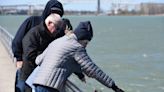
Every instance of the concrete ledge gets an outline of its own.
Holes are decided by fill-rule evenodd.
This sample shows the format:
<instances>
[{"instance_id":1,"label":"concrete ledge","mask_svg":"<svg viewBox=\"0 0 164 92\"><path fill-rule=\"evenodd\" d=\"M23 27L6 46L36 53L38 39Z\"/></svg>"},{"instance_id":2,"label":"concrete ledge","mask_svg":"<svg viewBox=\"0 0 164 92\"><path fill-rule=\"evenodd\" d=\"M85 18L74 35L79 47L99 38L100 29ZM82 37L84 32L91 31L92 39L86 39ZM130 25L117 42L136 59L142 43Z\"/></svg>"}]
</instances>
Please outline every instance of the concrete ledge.
<instances>
[{"instance_id":1,"label":"concrete ledge","mask_svg":"<svg viewBox=\"0 0 164 92\"><path fill-rule=\"evenodd\" d=\"M0 92L14 92L14 88L15 76L16 69L12 60L9 56L4 47L2 43L0 41Z\"/></svg>"}]
</instances>

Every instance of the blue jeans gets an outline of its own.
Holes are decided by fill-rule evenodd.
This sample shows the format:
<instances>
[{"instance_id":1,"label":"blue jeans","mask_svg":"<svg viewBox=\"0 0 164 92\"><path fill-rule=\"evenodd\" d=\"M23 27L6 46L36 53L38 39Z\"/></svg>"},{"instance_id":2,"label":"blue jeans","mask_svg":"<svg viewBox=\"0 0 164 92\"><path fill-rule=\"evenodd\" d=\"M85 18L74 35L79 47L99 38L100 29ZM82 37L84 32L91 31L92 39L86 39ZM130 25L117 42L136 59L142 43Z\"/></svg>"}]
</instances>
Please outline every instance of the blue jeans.
<instances>
[{"instance_id":1,"label":"blue jeans","mask_svg":"<svg viewBox=\"0 0 164 92\"><path fill-rule=\"evenodd\" d=\"M25 88L25 81L24 80L20 80L20 78L21 70L19 68L16 72L15 85L15 92L24 92Z\"/></svg>"},{"instance_id":2,"label":"blue jeans","mask_svg":"<svg viewBox=\"0 0 164 92\"><path fill-rule=\"evenodd\" d=\"M36 85L35 88L35 92L60 92L58 90L48 87L39 85Z\"/></svg>"},{"instance_id":3,"label":"blue jeans","mask_svg":"<svg viewBox=\"0 0 164 92\"><path fill-rule=\"evenodd\" d=\"M32 92L32 90L25 82L25 81L20 79L21 71L21 69L18 69L16 72L15 85L15 92Z\"/></svg>"}]
</instances>

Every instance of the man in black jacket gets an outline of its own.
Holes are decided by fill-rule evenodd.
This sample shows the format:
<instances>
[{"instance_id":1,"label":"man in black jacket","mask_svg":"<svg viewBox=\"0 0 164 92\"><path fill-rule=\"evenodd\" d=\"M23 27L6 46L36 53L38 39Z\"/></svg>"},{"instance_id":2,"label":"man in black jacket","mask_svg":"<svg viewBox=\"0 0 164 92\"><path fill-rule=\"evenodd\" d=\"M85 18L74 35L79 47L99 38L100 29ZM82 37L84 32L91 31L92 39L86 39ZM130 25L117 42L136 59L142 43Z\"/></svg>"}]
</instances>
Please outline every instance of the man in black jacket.
<instances>
[{"instance_id":1,"label":"man in black jacket","mask_svg":"<svg viewBox=\"0 0 164 92\"><path fill-rule=\"evenodd\" d=\"M44 21L47 17L48 16L52 13L54 13L58 14L62 17L64 13L63 7L61 3L59 1L55 0L51 0L49 1L48 1L43 12L41 16L32 16L28 18L22 23L17 32L13 40L12 45L12 49L14 56L16 59L16 63L17 71L16 75L15 88L15 92L19 92L23 89L20 88L22 88L22 84L20 80L19 82L20 71L21 73L20 69L22 66L23 61L22 57L23 51L22 44L22 40L26 33L32 28L40 23L42 22L40 21Z\"/></svg>"},{"instance_id":2,"label":"man in black jacket","mask_svg":"<svg viewBox=\"0 0 164 92\"><path fill-rule=\"evenodd\" d=\"M49 43L58 38L64 35L64 31L66 27L67 26L60 26L64 22L61 19L60 15L56 14L50 14L46 19L46 20L42 22L38 25L34 27L28 32L27 33L24 37L22 41L23 49L23 65L21 69L20 80L24 82L25 82L28 77L36 66L35 61L36 57L43 52L48 45ZM29 88L25 83L25 92L31 92L31 88Z\"/></svg>"}]
</instances>

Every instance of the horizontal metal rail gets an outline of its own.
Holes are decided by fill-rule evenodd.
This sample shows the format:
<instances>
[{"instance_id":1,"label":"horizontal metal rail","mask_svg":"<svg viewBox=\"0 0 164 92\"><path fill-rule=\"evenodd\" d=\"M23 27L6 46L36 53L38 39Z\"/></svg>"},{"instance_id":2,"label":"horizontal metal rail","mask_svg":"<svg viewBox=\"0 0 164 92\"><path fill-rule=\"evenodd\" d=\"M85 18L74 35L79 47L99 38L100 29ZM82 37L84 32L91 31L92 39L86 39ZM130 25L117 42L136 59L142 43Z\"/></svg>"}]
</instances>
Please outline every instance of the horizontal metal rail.
<instances>
[{"instance_id":1,"label":"horizontal metal rail","mask_svg":"<svg viewBox=\"0 0 164 92\"><path fill-rule=\"evenodd\" d=\"M0 26L0 35L1 39L0 40L6 49L10 57L14 60L14 59L11 47L12 43L13 37L7 30Z\"/></svg>"}]
</instances>

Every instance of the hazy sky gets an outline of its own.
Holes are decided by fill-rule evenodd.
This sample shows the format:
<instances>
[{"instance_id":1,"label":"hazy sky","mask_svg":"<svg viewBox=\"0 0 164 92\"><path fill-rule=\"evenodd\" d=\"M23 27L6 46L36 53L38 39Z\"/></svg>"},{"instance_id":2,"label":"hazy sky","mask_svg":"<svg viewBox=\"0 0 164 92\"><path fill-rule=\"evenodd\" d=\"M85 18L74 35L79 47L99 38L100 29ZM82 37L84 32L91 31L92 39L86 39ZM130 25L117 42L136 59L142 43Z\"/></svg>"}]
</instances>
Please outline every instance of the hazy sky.
<instances>
[{"instance_id":1,"label":"hazy sky","mask_svg":"<svg viewBox=\"0 0 164 92\"><path fill-rule=\"evenodd\" d=\"M96 10L97 4L97 0L58 0L62 2L60 3L63 3L65 11L66 10ZM105 10L109 10L110 8L110 6L112 2L117 3L129 3L134 4L144 2L153 2L160 3L164 3L164 0L100 0L101 2L101 8ZM0 0L0 5L8 5L23 4L47 4L45 3L49 0Z\"/></svg>"}]
</instances>

